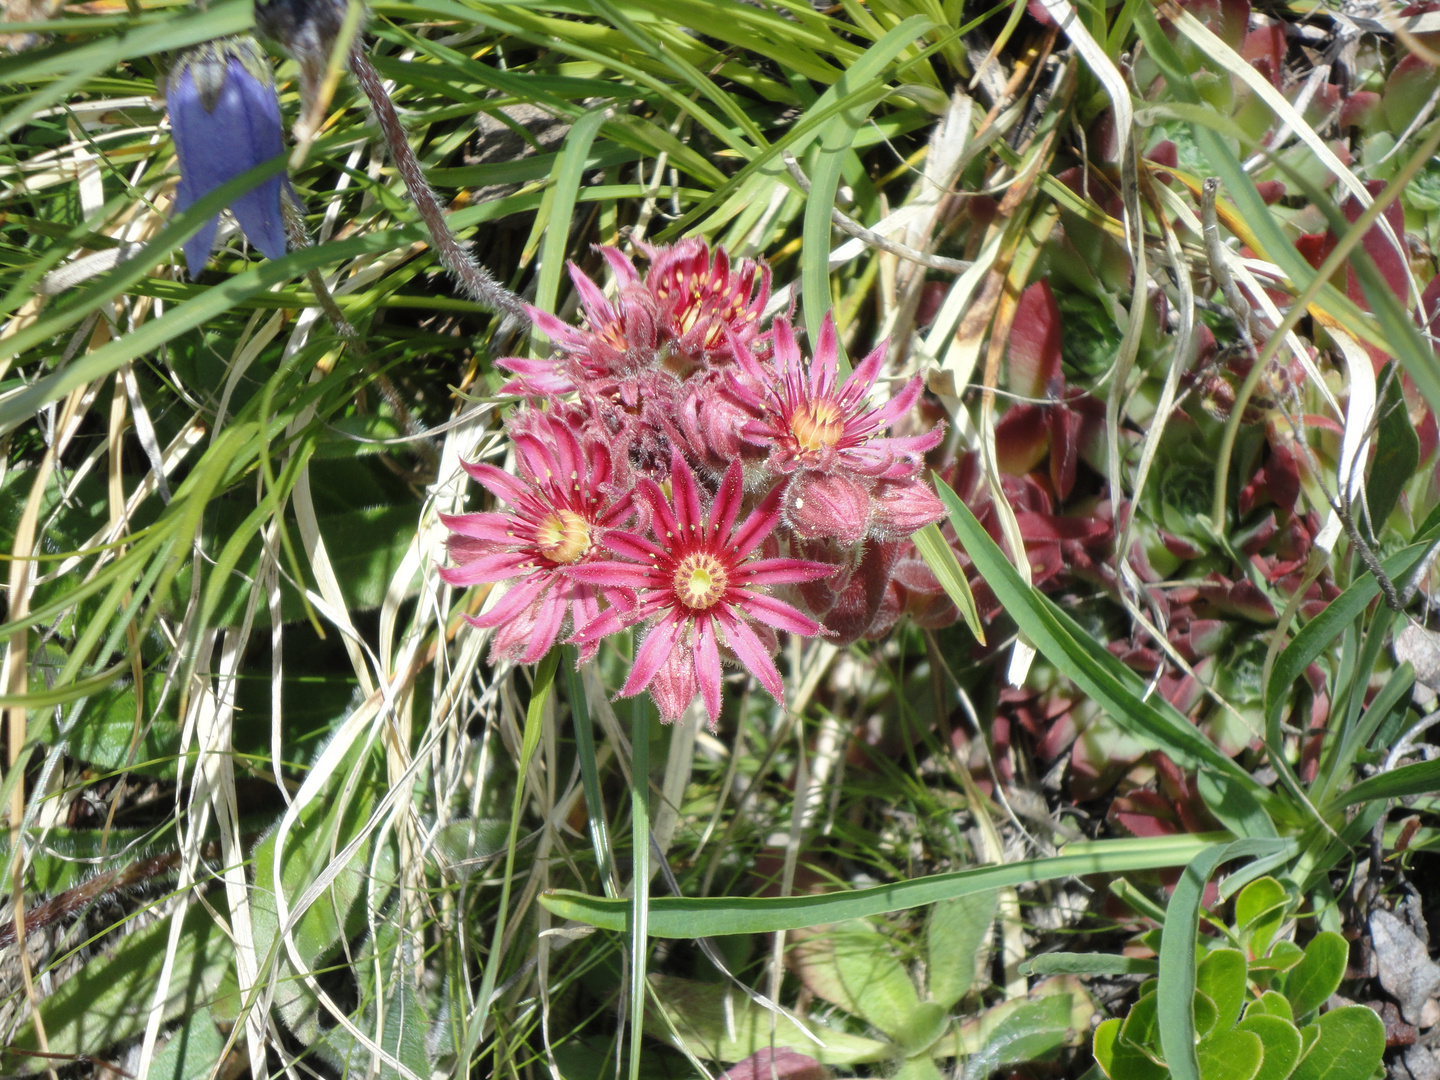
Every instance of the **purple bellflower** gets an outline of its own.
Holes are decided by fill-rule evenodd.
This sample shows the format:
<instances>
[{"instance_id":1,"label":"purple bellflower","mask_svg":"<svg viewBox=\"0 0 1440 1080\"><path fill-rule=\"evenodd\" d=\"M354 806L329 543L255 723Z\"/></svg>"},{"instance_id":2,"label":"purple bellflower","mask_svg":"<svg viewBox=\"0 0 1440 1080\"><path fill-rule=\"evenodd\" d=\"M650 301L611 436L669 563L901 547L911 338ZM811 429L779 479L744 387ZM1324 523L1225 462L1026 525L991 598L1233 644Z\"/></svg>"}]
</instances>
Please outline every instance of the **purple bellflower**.
<instances>
[{"instance_id":1,"label":"purple bellflower","mask_svg":"<svg viewBox=\"0 0 1440 1080\"><path fill-rule=\"evenodd\" d=\"M207 43L188 52L173 69L167 83L166 97L180 169L176 208L182 212L216 188L283 152L282 119L267 60L250 38L226 38ZM236 198L230 207L250 242L268 258L281 258L287 249L281 205L282 178L277 174ZM191 278L196 278L203 270L216 240L218 213L183 245Z\"/></svg>"}]
</instances>

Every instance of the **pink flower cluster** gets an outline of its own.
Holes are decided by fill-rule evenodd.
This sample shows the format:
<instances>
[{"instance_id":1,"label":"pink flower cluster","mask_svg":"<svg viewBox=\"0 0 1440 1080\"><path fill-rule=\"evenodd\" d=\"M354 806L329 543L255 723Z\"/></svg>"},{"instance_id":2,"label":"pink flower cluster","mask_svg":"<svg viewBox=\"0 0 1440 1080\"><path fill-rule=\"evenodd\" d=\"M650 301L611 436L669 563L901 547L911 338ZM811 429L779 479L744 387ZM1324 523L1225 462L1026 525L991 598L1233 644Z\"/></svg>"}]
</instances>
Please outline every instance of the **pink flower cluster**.
<instances>
[{"instance_id":1,"label":"pink flower cluster","mask_svg":"<svg viewBox=\"0 0 1440 1080\"><path fill-rule=\"evenodd\" d=\"M615 248L600 249L619 284L613 299L571 265L584 316L578 328L533 308L529 313L556 348L548 359L505 358L497 362L514 376L501 390L528 400L507 419L519 476L486 464L466 464L466 471L509 507L508 511L446 516L453 566L440 572L454 586L512 582L498 603L471 623L495 629L491 658L535 663L559 641L575 643L583 659L593 658L602 639L633 626L646 628L621 696L649 691L664 721L675 721L699 693L714 725L720 713L722 662L738 661L780 702L783 683L774 662L781 632L852 640L861 634L846 592L874 592L873 574L860 572L868 548L892 544L942 516L942 506L923 477L924 455L942 441L940 425L920 434L884 435L911 412L923 389L918 375L882 406L868 400L885 360L883 344L840 382L836 330L828 317L808 363L786 319L761 327L771 282L768 269L690 239L669 247L640 246L651 262L644 276Z\"/></svg>"}]
</instances>

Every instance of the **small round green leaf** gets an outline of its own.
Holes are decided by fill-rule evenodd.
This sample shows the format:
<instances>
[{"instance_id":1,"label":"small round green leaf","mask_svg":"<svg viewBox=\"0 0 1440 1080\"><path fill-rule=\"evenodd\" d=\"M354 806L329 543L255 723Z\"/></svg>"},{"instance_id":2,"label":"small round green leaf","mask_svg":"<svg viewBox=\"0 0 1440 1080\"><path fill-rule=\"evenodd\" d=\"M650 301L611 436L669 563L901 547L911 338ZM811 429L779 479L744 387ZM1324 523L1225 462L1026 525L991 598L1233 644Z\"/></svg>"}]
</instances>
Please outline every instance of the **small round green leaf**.
<instances>
[{"instance_id":1,"label":"small round green leaf","mask_svg":"<svg viewBox=\"0 0 1440 1080\"><path fill-rule=\"evenodd\" d=\"M1338 988L1343 977L1349 950L1348 942L1338 934L1326 931L1319 934L1307 945L1303 956L1285 978L1284 991L1292 1006L1296 1017L1303 1017L1319 1008Z\"/></svg>"},{"instance_id":2,"label":"small round green leaf","mask_svg":"<svg viewBox=\"0 0 1440 1080\"><path fill-rule=\"evenodd\" d=\"M1364 1006L1354 1005L1328 1011L1317 1019L1318 1037L1302 1058L1292 1074L1292 1080L1367 1080L1380 1065L1385 1047L1385 1025L1374 1012Z\"/></svg>"},{"instance_id":3,"label":"small round green leaf","mask_svg":"<svg viewBox=\"0 0 1440 1080\"><path fill-rule=\"evenodd\" d=\"M1262 1013L1247 1017L1238 1024L1239 1030L1252 1032L1260 1038L1264 1048L1264 1059L1255 1080L1285 1080L1293 1070L1300 1056L1301 1044L1300 1033L1293 1023L1281 1017Z\"/></svg>"},{"instance_id":4,"label":"small round green leaf","mask_svg":"<svg viewBox=\"0 0 1440 1080\"><path fill-rule=\"evenodd\" d=\"M1231 1028L1201 1040L1197 1048L1197 1056L1202 1080L1254 1080L1261 1068L1264 1052L1261 1038L1255 1033Z\"/></svg>"}]
</instances>

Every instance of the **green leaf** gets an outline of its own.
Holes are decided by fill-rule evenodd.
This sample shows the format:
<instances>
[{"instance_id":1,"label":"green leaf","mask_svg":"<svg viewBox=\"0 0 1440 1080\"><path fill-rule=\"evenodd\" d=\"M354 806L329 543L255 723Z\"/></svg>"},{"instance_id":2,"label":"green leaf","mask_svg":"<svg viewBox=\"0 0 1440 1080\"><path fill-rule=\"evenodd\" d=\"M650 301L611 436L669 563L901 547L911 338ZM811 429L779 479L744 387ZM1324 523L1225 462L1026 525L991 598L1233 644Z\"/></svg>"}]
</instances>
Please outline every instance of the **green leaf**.
<instances>
[{"instance_id":1,"label":"green leaf","mask_svg":"<svg viewBox=\"0 0 1440 1080\"><path fill-rule=\"evenodd\" d=\"M553 313L564 266L576 199L592 144L605 119L605 110L597 109L586 113L575 122L565 137L564 147L556 162L553 188L547 193L548 209L542 203L542 213L536 216L535 227L544 230L544 236L535 304L542 310Z\"/></svg>"},{"instance_id":2,"label":"green leaf","mask_svg":"<svg viewBox=\"0 0 1440 1080\"><path fill-rule=\"evenodd\" d=\"M1336 992L1343 977L1349 950L1348 943L1338 934L1327 931L1316 935L1306 947L1303 956L1287 975L1283 988L1297 1018L1303 1018L1318 1008Z\"/></svg>"},{"instance_id":3,"label":"green leaf","mask_svg":"<svg viewBox=\"0 0 1440 1080\"><path fill-rule=\"evenodd\" d=\"M1202 896L1209 878L1220 864L1231 859L1247 856L1262 857L1271 853L1275 841L1239 840L1220 848L1213 848L1201 853L1187 866L1175 888L1167 908L1159 956L1160 970L1156 995L1158 1011L1166 1018L1159 1031L1161 1049L1175 1080L1201 1080L1195 1046L1196 959L1195 952Z\"/></svg>"},{"instance_id":4,"label":"green leaf","mask_svg":"<svg viewBox=\"0 0 1440 1080\"><path fill-rule=\"evenodd\" d=\"M1348 806L1378 800L1397 798L1413 795L1430 794L1440 790L1440 760L1418 762L1376 775L1358 783L1342 794L1343 805Z\"/></svg>"},{"instance_id":5,"label":"green leaf","mask_svg":"<svg viewBox=\"0 0 1440 1080\"><path fill-rule=\"evenodd\" d=\"M1299 1031L1291 1021L1279 1016L1262 1013L1247 1016L1237 1025L1241 1030L1252 1032L1260 1038L1264 1048L1264 1059L1254 1080L1287 1080L1300 1056L1301 1040Z\"/></svg>"},{"instance_id":6,"label":"green leaf","mask_svg":"<svg viewBox=\"0 0 1440 1080\"><path fill-rule=\"evenodd\" d=\"M772 1045L771 1025L774 1021L773 1045L798 1051L828 1065L849 1065L889 1060L895 1049L884 1042L841 1032L813 1022L808 1025L816 1037L808 1037L787 1015L775 1015L722 984L696 982L662 974L650 974L645 1022L647 1035L673 1041L669 1025L673 1025L679 1040L694 1054L727 1063L738 1062Z\"/></svg>"},{"instance_id":7,"label":"green leaf","mask_svg":"<svg viewBox=\"0 0 1440 1080\"><path fill-rule=\"evenodd\" d=\"M1377 406L1378 424L1375 435L1375 454L1366 483L1366 501L1373 535L1378 538L1405 485L1412 478L1419 463L1420 442L1410 418L1395 363L1388 362L1377 377L1377 385L1385 390Z\"/></svg>"},{"instance_id":8,"label":"green leaf","mask_svg":"<svg viewBox=\"0 0 1440 1080\"><path fill-rule=\"evenodd\" d=\"M989 866L851 891L780 898L740 897L664 897L651 900L648 926L651 937L678 938L776 932L893 912L1018 884L1093 873L1118 873L1186 864L1199 852L1213 848L1224 836L1180 834L1159 838L1109 841L1070 845L1060 856ZM540 895L538 902L558 918L579 920L603 929L628 932L630 904L627 900L612 900L567 890L551 890ZM1258 841L1242 841L1266 853L1294 849L1294 840Z\"/></svg>"},{"instance_id":9,"label":"green leaf","mask_svg":"<svg viewBox=\"0 0 1440 1080\"><path fill-rule=\"evenodd\" d=\"M1254 1032L1232 1029L1218 1031L1210 1037L1202 1040L1197 1048L1197 1056L1202 1080L1254 1080L1261 1068L1264 1055L1262 1039Z\"/></svg>"},{"instance_id":10,"label":"green leaf","mask_svg":"<svg viewBox=\"0 0 1440 1080\"><path fill-rule=\"evenodd\" d=\"M123 939L111 955L94 958L59 984L41 1006L49 1053L68 1055L103 1055L108 1048L143 1034L166 955L172 921L163 918ZM166 1020L193 1014L212 998L227 968L233 963L233 948L206 908L196 903L185 912L162 1011ZM0 1069L7 1073L31 1073L47 1068L47 1059L0 1053ZM40 1050L33 1023L26 1023L11 1041L17 1050Z\"/></svg>"},{"instance_id":11,"label":"green leaf","mask_svg":"<svg viewBox=\"0 0 1440 1080\"><path fill-rule=\"evenodd\" d=\"M1351 1005L1332 1010L1319 1017L1313 1027L1318 1028L1318 1034L1292 1073L1291 1080L1366 1080L1380 1067L1385 1046L1385 1026L1376 1014L1365 1006Z\"/></svg>"},{"instance_id":12,"label":"green leaf","mask_svg":"<svg viewBox=\"0 0 1440 1080\"><path fill-rule=\"evenodd\" d=\"M390 1059L376 1055L343 1027L332 1028L316 1046L343 1076L365 1076L373 1060L379 1060L375 1075L381 1080L397 1080L404 1075L392 1062L398 1062L417 1077L429 1077L435 1064L426 1044L431 1022L419 1000L415 986L415 958L394 921L381 920L370 948L356 960L363 995L358 1027L371 1036ZM376 999L383 999L378 1009Z\"/></svg>"},{"instance_id":13,"label":"green leaf","mask_svg":"<svg viewBox=\"0 0 1440 1080\"><path fill-rule=\"evenodd\" d=\"M790 950L789 963L805 985L818 996L867 1021L898 1043L904 1043L904 1036L914 1036L911 1026L921 1001L905 969L894 956L887 941L872 924L863 920L850 920L803 939Z\"/></svg>"},{"instance_id":14,"label":"green leaf","mask_svg":"<svg viewBox=\"0 0 1440 1080\"><path fill-rule=\"evenodd\" d=\"M214 1017L209 1007L202 1007L184 1019L153 1059L149 1075L152 1080L197 1080L210 1075L223 1054L225 1041L221 1036Z\"/></svg>"},{"instance_id":15,"label":"green leaf","mask_svg":"<svg viewBox=\"0 0 1440 1080\"><path fill-rule=\"evenodd\" d=\"M982 624L966 577L951 546L944 538L937 524L931 523L911 536L917 550L948 596L956 605L968 627L982 646L986 641Z\"/></svg>"},{"instance_id":16,"label":"green leaf","mask_svg":"<svg viewBox=\"0 0 1440 1080\"><path fill-rule=\"evenodd\" d=\"M1207 807L1218 821L1238 837L1274 837L1278 834L1273 823L1249 786L1237 783L1232 776L1207 769L1199 769L1196 775L1197 788Z\"/></svg>"},{"instance_id":17,"label":"green leaf","mask_svg":"<svg viewBox=\"0 0 1440 1080\"><path fill-rule=\"evenodd\" d=\"M1245 1015L1245 1019L1265 1015L1274 1016L1290 1022L1293 1027L1294 1016L1293 1011L1287 998L1276 990L1266 990L1255 1000L1248 1004Z\"/></svg>"},{"instance_id":18,"label":"green leaf","mask_svg":"<svg viewBox=\"0 0 1440 1080\"><path fill-rule=\"evenodd\" d=\"M1058 994L1020 1003L991 1031L980 1051L966 1060L961 1080L985 1080L991 1073L1005 1065L1042 1059L1059 1051L1065 1044L1070 1028L1072 1000L1070 994Z\"/></svg>"},{"instance_id":19,"label":"green leaf","mask_svg":"<svg viewBox=\"0 0 1440 1080\"><path fill-rule=\"evenodd\" d=\"M1219 1014L1217 1007L1210 997L1201 991L1197 990L1193 997L1193 1018L1194 1028L1198 1037L1202 1039L1210 1035L1216 1030Z\"/></svg>"},{"instance_id":20,"label":"green leaf","mask_svg":"<svg viewBox=\"0 0 1440 1080\"><path fill-rule=\"evenodd\" d=\"M967 898L942 901L932 908L927 924L927 963L929 990L932 998L947 1009L953 1006L968 992L975 981L977 955L992 927L996 903L996 893L990 892Z\"/></svg>"},{"instance_id":21,"label":"green leaf","mask_svg":"<svg viewBox=\"0 0 1440 1080\"><path fill-rule=\"evenodd\" d=\"M1260 797L1262 790L1251 776L1225 755L1188 720L1166 702L1149 700L1143 681L1039 591L1027 585L963 501L946 483L936 478L937 491L950 512L950 522L970 558L999 601L1030 641L1054 664L1091 697L1123 728L1187 767L1208 766Z\"/></svg>"},{"instance_id":22,"label":"green leaf","mask_svg":"<svg viewBox=\"0 0 1440 1080\"><path fill-rule=\"evenodd\" d=\"M1280 726L1282 713L1292 685L1302 676L1305 670L1370 604L1380 593L1375 577L1367 571L1353 582L1318 615L1304 626L1277 658L1265 689L1266 737L1272 746L1280 745ZM1409 574L1428 552L1431 545L1440 534L1440 525L1427 521L1414 543L1382 561L1382 568L1390 580L1399 584L1406 582Z\"/></svg>"},{"instance_id":23,"label":"green leaf","mask_svg":"<svg viewBox=\"0 0 1440 1080\"><path fill-rule=\"evenodd\" d=\"M1167 1080L1168 1071L1140 1048L1122 1036L1122 1022L1116 1018L1104 1022L1096 1030L1093 1046L1096 1060L1109 1080ZM1146 999L1151 1001L1153 1011L1153 995Z\"/></svg>"},{"instance_id":24,"label":"green leaf","mask_svg":"<svg viewBox=\"0 0 1440 1080\"><path fill-rule=\"evenodd\" d=\"M1235 949L1218 949L1211 952L1198 966L1196 978L1197 990L1207 996L1216 1006L1218 1030L1224 1031L1234 1026L1239 1018L1245 997L1247 973L1247 964L1244 954Z\"/></svg>"},{"instance_id":25,"label":"green leaf","mask_svg":"<svg viewBox=\"0 0 1440 1080\"><path fill-rule=\"evenodd\" d=\"M1250 950L1252 955L1260 957L1265 955L1284 918L1290 899L1282 885L1272 877L1264 877L1248 884L1238 895L1235 902L1235 923L1242 941Z\"/></svg>"},{"instance_id":26,"label":"green leaf","mask_svg":"<svg viewBox=\"0 0 1440 1080\"><path fill-rule=\"evenodd\" d=\"M1105 953L1079 953L1058 952L1043 954L1021 963L1019 971L1023 974L1119 975L1124 974L1155 974L1158 970L1158 964L1155 960Z\"/></svg>"}]
</instances>

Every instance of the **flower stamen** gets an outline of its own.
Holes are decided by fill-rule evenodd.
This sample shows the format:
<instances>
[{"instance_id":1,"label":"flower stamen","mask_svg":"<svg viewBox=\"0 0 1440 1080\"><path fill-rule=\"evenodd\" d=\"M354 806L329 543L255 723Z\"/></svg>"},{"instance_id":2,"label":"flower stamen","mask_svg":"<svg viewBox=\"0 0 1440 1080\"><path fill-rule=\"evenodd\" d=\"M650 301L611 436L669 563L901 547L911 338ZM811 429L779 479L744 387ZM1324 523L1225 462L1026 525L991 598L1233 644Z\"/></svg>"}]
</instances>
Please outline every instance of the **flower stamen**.
<instances>
[{"instance_id":1,"label":"flower stamen","mask_svg":"<svg viewBox=\"0 0 1440 1080\"><path fill-rule=\"evenodd\" d=\"M707 552L699 552L682 558L677 565L673 579L676 594L681 603L692 610L702 611L712 607L723 598L728 587L728 574L723 562Z\"/></svg>"},{"instance_id":2,"label":"flower stamen","mask_svg":"<svg viewBox=\"0 0 1440 1080\"><path fill-rule=\"evenodd\" d=\"M535 538L537 551L555 564L573 564L585 556L590 549L591 543L589 524L582 516L568 509L558 509L546 517L536 529Z\"/></svg>"}]
</instances>

